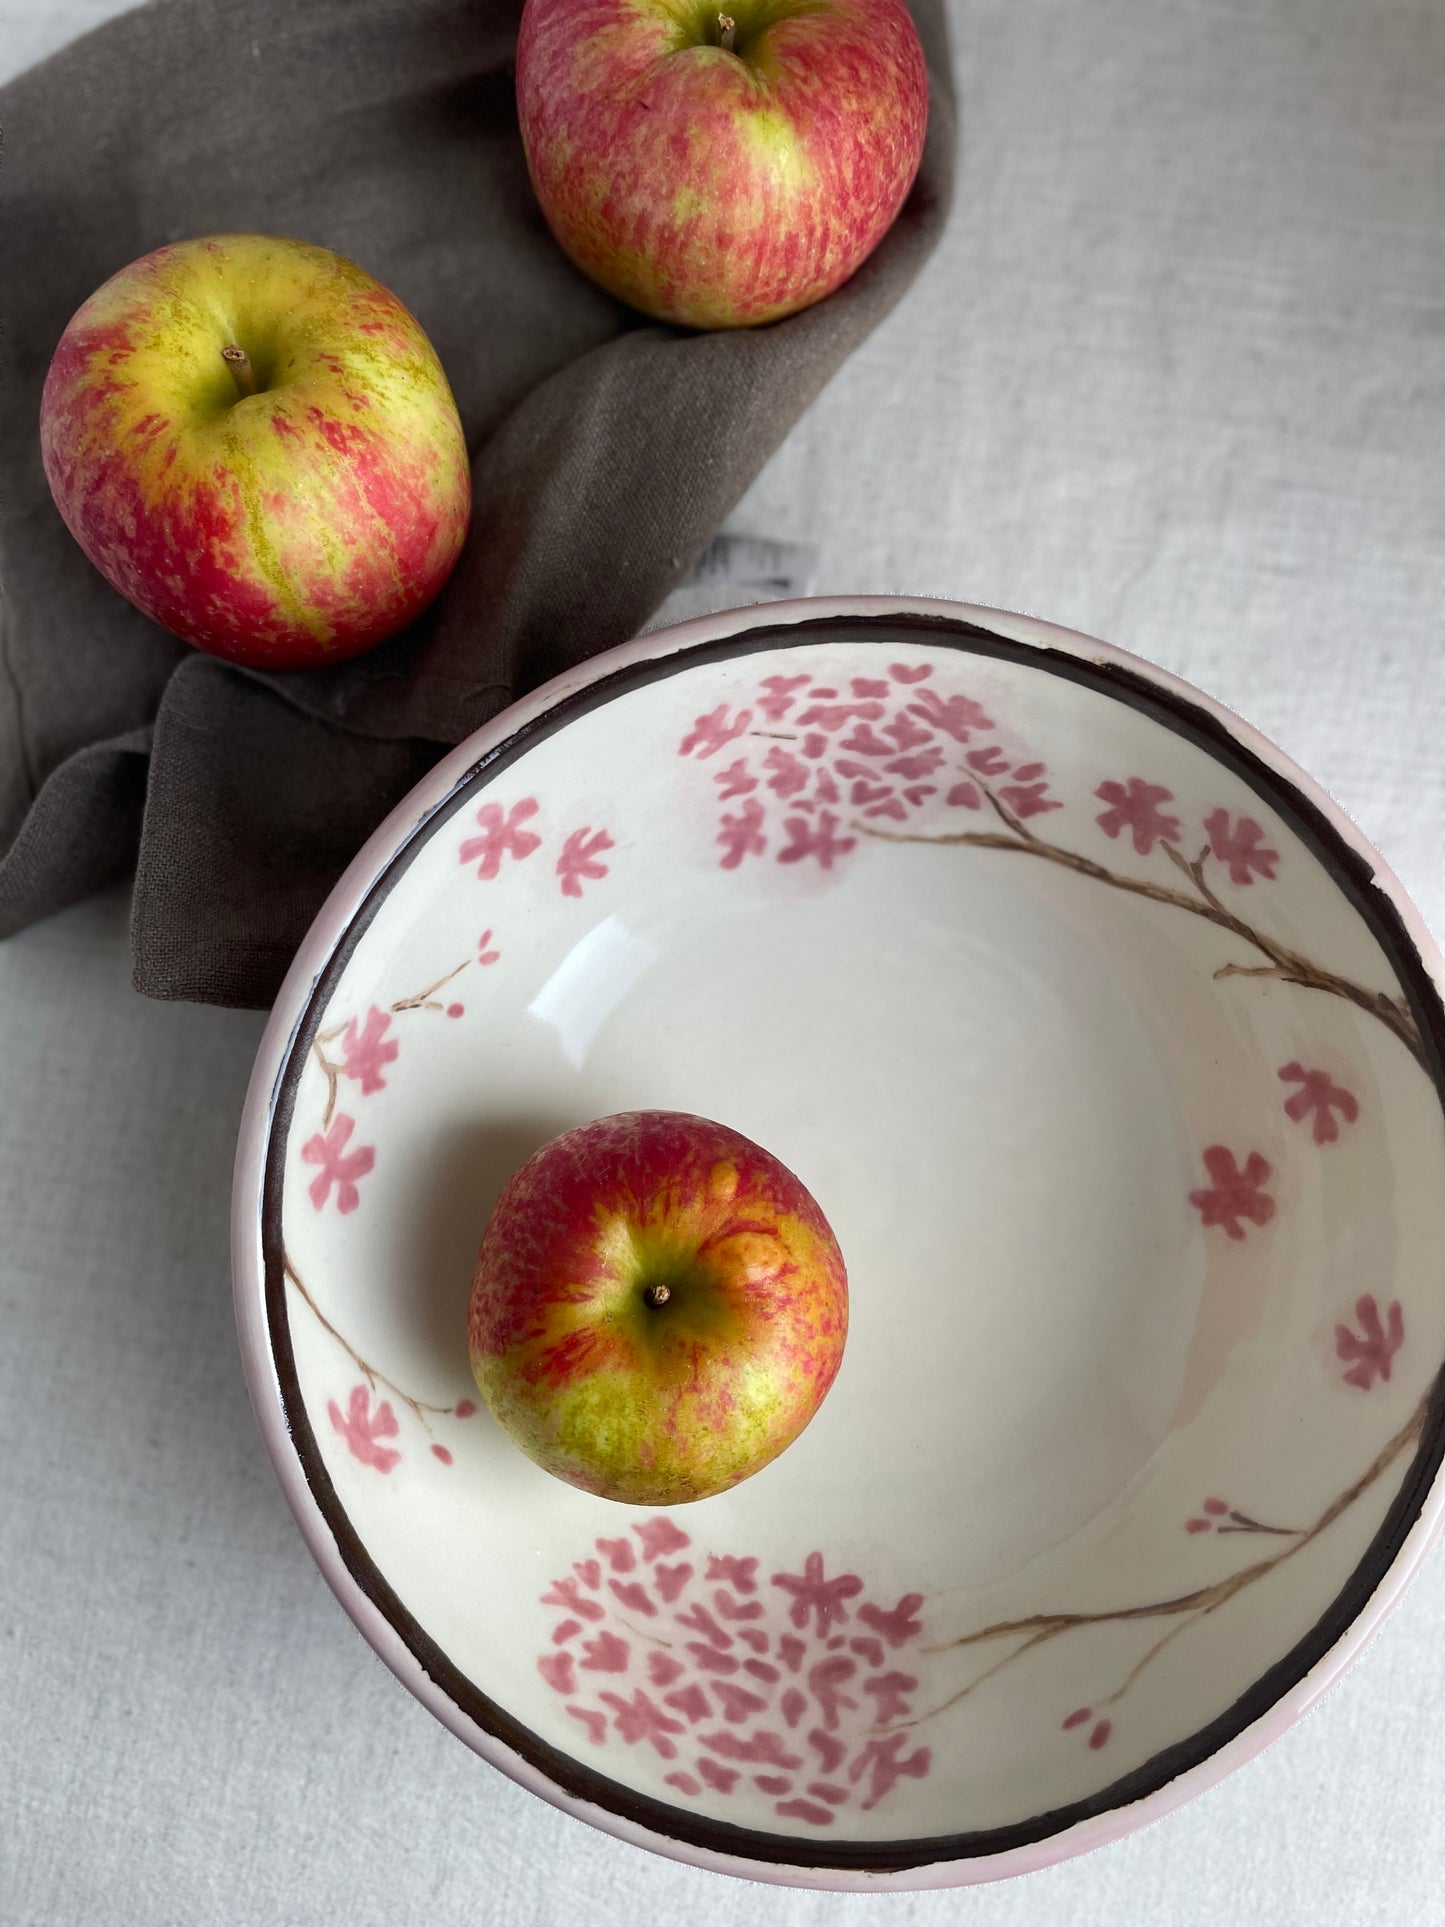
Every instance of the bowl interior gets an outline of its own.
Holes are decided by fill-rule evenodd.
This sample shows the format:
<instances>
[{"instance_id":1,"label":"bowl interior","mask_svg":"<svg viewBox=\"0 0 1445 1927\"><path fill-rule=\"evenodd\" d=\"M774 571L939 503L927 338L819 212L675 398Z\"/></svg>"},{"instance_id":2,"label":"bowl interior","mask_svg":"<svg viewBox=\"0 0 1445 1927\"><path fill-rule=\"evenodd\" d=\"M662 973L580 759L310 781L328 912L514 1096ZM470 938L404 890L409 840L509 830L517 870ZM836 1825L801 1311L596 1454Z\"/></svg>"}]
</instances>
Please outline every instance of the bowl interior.
<instances>
[{"instance_id":1,"label":"bowl interior","mask_svg":"<svg viewBox=\"0 0 1445 1927\"><path fill-rule=\"evenodd\" d=\"M1205 714L1124 671L952 624L857 621L766 630L637 663L553 710L473 768L386 863L303 1011L279 1082L264 1208L266 1311L294 1452L353 1573L465 1717L600 1806L751 1859L883 1868L1036 1840L1159 1785L1262 1714L1350 1624L1397 1551L1441 1447L1429 1403L1445 1341L1445 1167L1433 995L1395 912L1336 829ZM696 1111L738 1127L792 1165L824 1206L849 1262L853 1320L842 1373L815 1422L775 1465L726 1496L657 1516L624 1509L549 1480L502 1437L470 1388L463 1321L473 1255L501 1183L546 1138L589 1117L646 1106Z\"/></svg>"}]
</instances>

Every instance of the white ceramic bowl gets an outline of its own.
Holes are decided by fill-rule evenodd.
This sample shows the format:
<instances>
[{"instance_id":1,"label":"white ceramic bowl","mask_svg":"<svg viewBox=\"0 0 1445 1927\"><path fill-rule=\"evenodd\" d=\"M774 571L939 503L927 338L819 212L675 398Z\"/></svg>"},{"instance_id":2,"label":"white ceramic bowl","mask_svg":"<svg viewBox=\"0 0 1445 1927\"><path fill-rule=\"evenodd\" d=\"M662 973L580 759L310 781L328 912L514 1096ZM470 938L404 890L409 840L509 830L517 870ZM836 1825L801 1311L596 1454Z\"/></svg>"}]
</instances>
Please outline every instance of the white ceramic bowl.
<instances>
[{"instance_id":1,"label":"white ceramic bowl","mask_svg":"<svg viewBox=\"0 0 1445 1927\"><path fill-rule=\"evenodd\" d=\"M566 1810L640 1845L761 1880L864 1889L974 1882L1082 1852L1156 1817L1238 1764L1297 1718L1358 1650L1417 1564L1442 1512L1445 1201L1440 960L1397 883L1329 799L1269 744L1199 692L1105 646L1026 619L946 604L874 601L783 604L648 635L527 697L441 763L358 855L305 941L265 1034L241 1134L234 1216L236 1298L246 1371L268 1449L313 1554L350 1615L407 1687L485 1758ZM850 1265L853 1322L841 1375L813 1426L771 1468L722 1497L653 1517L563 1487L514 1450L472 1398L463 1325L472 1257L501 1182L544 1139L591 1116L647 1106L703 1112L747 1132L793 1166L828 1213Z\"/></svg>"}]
</instances>

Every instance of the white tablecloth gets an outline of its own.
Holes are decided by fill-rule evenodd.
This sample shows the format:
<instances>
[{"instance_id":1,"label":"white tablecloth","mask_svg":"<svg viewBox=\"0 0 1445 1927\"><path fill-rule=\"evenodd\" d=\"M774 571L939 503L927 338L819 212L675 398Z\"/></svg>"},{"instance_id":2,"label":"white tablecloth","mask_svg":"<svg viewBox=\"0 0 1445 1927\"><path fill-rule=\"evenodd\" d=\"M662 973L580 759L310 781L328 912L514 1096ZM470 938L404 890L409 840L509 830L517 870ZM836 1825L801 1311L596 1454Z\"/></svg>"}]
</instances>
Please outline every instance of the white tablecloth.
<instances>
[{"instance_id":1,"label":"white tablecloth","mask_svg":"<svg viewBox=\"0 0 1445 1927\"><path fill-rule=\"evenodd\" d=\"M971 1893L844 1899L747 1887L642 1855L564 1819L478 1762L403 1693L355 1635L311 1565L260 1450L240 1379L228 1297L227 1206L233 1134L259 1019L141 1002L128 989L125 904L118 898L73 911L0 951L0 1922L122 1927L392 1927L834 1923L1322 1923L1445 1921L1445 1561L1438 1552L1384 1634L1319 1712L1234 1780L1143 1836L1029 1880ZM903 308L834 384L736 512L734 527L817 541L821 590L933 592L1040 613L1135 649L1193 678L1246 713L1321 778L1388 856L1438 931L1445 930L1445 7L1428 0L957 0L953 14L966 129L960 203L945 247ZM0 70L12 73L125 0L0 0Z\"/></svg>"}]
</instances>

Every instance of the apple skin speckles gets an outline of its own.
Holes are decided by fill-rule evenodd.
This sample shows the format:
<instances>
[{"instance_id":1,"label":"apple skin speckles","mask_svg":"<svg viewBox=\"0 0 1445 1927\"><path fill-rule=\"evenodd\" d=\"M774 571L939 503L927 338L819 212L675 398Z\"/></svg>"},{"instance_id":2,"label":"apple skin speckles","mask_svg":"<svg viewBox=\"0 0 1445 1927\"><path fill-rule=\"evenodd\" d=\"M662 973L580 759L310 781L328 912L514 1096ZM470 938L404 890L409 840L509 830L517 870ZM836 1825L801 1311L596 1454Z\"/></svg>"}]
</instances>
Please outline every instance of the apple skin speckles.
<instances>
[{"instance_id":1,"label":"apple skin speckles","mask_svg":"<svg viewBox=\"0 0 1445 1927\"><path fill-rule=\"evenodd\" d=\"M716 44L716 14L680 9L673 0L526 0L516 53L518 113L532 181L548 225L574 262L612 294L660 320L709 329L771 322L814 303L845 281L877 246L901 207L920 164L927 118L927 74L917 32L902 0L736 0L734 50Z\"/></svg>"},{"instance_id":2,"label":"apple skin speckles","mask_svg":"<svg viewBox=\"0 0 1445 1927\"><path fill-rule=\"evenodd\" d=\"M356 265L322 248L264 236L226 235L164 247L111 277L76 313L56 348L41 401L41 452L55 505L86 555L115 588L155 621L203 650L244 665L276 669L333 663L372 647L411 622L439 592L459 557L470 517L470 474L462 430L446 378L425 333L399 300ZM221 350L234 342L245 349L257 392L244 395Z\"/></svg>"},{"instance_id":3,"label":"apple skin speckles","mask_svg":"<svg viewBox=\"0 0 1445 1927\"><path fill-rule=\"evenodd\" d=\"M778 1159L728 1127L682 1113L641 1112L596 1120L549 1142L508 1181L484 1234L472 1285L468 1338L474 1378L494 1415L522 1450L555 1476L602 1496L644 1505L685 1503L726 1489L764 1467L800 1435L831 1386L841 1363L848 1322L847 1273L836 1241L814 1198Z\"/></svg>"}]
</instances>

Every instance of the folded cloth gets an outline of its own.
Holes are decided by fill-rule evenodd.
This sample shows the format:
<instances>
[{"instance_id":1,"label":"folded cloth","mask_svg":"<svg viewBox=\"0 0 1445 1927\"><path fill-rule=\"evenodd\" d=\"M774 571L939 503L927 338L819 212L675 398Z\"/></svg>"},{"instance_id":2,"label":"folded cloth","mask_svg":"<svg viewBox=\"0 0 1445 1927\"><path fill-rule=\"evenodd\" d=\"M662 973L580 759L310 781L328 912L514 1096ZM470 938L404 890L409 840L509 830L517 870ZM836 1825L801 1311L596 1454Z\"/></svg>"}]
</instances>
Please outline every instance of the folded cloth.
<instances>
[{"instance_id":1,"label":"folded cloth","mask_svg":"<svg viewBox=\"0 0 1445 1927\"><path fill-rule=\"evenodd\" d=\"M850 283L815 308L762 330L699 334L645 324L578 274L549 237L529 187L512 98L516 0L162 0L106 26L0 91L5 140L3 382L0 386L0 937L135 872L132 924L135 984L148 995L254 1007L269 1004L310 920L361 841L438 757L526 689L635 633L682 575L809 401L904 293L940 234L951 186L955 128L940 0L915 0L931 81L930 131L918 181L893 230ZM82 557L50 502L38 451L37 408L48 360L71 313L112 272L166 241L222 231L269 231L323 244L357 260L411 306L437 347L455 393L473 461L474 517L464 557L438 604L407 632L370 654L327 671L247 673L186 648L129 607Z\"/></svg>"}]
</instances>

